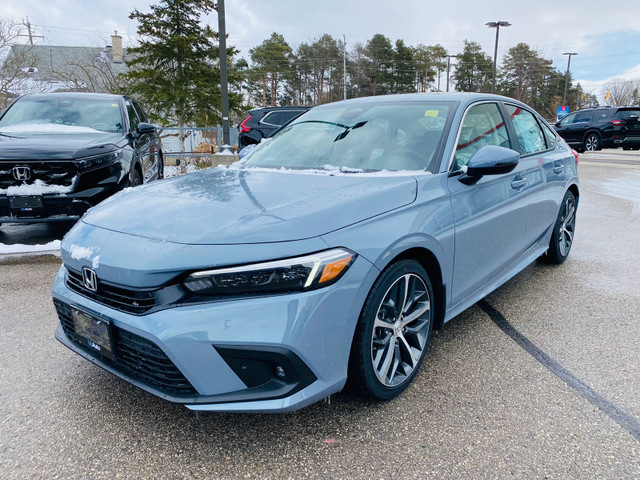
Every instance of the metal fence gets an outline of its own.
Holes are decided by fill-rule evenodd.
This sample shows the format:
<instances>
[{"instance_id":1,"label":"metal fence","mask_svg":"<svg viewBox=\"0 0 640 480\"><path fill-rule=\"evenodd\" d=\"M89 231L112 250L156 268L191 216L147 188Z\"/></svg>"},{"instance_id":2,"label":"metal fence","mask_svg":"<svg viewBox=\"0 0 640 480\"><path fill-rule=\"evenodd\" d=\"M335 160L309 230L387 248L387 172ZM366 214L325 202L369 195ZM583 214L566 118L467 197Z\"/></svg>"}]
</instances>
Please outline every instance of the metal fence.
<instances>
[{"instance_id":1,"label":"metal fence","mask_svg":"<svg viewBox=\"0 0 640 480\"><path fill-rule=\"evenodd\" d=\"M212 148L217 152L222 145L222 126L215 127L186 127L182 128L176 127L164 127L159 129L159 133L162 141L162 148L165 156L188 156L209 155L213 153ZM236 128L230 127L230 146L238 145L238 132ZM185 138L184 145L184 152L180 152L180 144L179 135L182 130Z\"/></svg>"}]
</instances>

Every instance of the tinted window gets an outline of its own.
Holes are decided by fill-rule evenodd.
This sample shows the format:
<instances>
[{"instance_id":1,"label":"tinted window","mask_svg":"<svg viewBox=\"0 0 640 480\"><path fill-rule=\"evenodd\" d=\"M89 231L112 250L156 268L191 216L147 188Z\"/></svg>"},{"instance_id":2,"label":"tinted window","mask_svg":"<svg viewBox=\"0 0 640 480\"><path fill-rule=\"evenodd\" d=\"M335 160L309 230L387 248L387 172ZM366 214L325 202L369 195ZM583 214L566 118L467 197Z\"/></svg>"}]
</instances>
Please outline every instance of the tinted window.
<instances>
[{"instance_id":1,"label":"tinted window","mask_svg":"<svg viewBox=\"0 0 640 480\"><path fill-rule=\"evenodd\" d=\"M133 100L133 104L136 112L141 122L149 122L148 118L146 114L139 103Z\"/></svg>"},{"instance_id":2,"label":"tinted window","mask_svg":"<svg viewBox=\"0 0 640 480\"><path fill-rule=\"evenodd\" d=\"M297 118L267 142L260 145L245 159L247 166L325 169L343 168L352 171L356 169L367 171L390 170L425 170L434 158L440 144L451 107L447 102L387 102L378 104L330 105L315 108Z\"/></svg>"},{"instance_id":3,"label":"tinted window","mask_svg":"<svg viewBox=\"0 0 640 480\"><path fill-rule=\"evenodd\" d=\"M131 131L136 131L138 125L140 121L133 107L132 103L128 100L126 102L127 114L128 114Z\"/></svg>"},{"instance_id":4,"label":"tinted window","mask_svg":"<svg viewBox=\"0 0 640 480\"><path fill-rule=\"evenodd\" d=\"M574 113L568 115L561 120L560 123L561 126L566 126L571 124L574 123L574 122L576 118L576 113Z\"/></svg>"},{"instance_id":5,"label":"tinted window","mask_svg":"<svg viewBox=\"0 0 640 480\"><path fill-rule=\"evenodd\" d=\"M592 112L590 111L583 111L581 112L577 112L576 117L574 123L586 122L590 121L591 116Z\"/></svg>"},{"instance_id":6,"label":"tinted window","mask_svg":"<svg viewBox=\"0 0 640 480\"><path fill-rule=\"evenodd\" d=\"M611 113L609 109L598 109L594 111L594 115L593 117L594 121L602 120L607 118L610 116L610 112Z\"/></svg>"},{"instance_id":7,"label":"tinted window","mask_svg":"<svg viewBox=\"0 0 640 480\"><path fill-rule=\"evenodd\" d=\"M282 121L283 119L283 124L286 123L296 117L302 113L302 111L298 110L294 110L290 111L286 111L282 112L283 116Z\"/></svg>"},{"instance_id":8,"label":"tinted window","mask_svg":"<svg viewBox=\"0 0 640 480\"><path fill-rule=\"evenodd\" d=\"M485 103L473 107L469 109L465 117L462 125L454 159L454 169L458 169L467 164L472 156L482 147L488 145L502 146L510 149L511 147L503 118L496 103Z\"/></svg>"},{"instance_id":9,"label":"tinted window","mask_svg":"<svg viewBox=\"0 0 640 480\"><path fill-rule=\"evenodd\" d=\"M274 111L266 114L260 121L259 123L272 125L276 126L280 126L284 124L283 117L283 112L278 111Z\"/></svg>"},{"instance_id":10,"label":"tinted window","mask_svg":"<svg viewBox=\"0 0 640 480\"><path fill-rule=\"evenodd\" d=\"M631 109L627 110L621 110L617 113L616 117L620 119L627 120L631 118L631 117L635 117L636 122L639 117L640 119L640 109L635 110Z\"/></svg>"},{"instance_id":11,"label":"tinted window","mask_svg":"<svg viewBox=\"0 0 640 480\"><path fill-rule=\"evenodd\" d=\"M521 154L526 155L546 150L547 148L543 132L538 123L534 115L528 111L516 106L507 104L506 108L512 120L512 123L519 141Z\"/></svg>"}]
</instances>

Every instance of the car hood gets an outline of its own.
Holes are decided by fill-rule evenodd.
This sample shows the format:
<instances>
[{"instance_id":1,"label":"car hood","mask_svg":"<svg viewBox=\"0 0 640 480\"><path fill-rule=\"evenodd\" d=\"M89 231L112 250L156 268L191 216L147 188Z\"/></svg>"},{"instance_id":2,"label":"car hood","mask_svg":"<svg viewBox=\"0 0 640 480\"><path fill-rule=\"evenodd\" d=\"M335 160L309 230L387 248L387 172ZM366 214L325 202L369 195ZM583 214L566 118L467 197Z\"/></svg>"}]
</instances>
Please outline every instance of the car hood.
<instances>
[{"instance_id":1,"label":"car hood","mask_svg":"<svg viewBox=\"0 0 640 480\"><path fill-rule=\"evenodd\" d=\"M91 133L65 133L61 134L43 133L31 133L7 132L0 136L0 159L13 160L60 160L78 158L102 153L106 146L115 145L123 139L122 134L101 132Z\"/></svg>"},{"instance_id":2,"label":"car hood","mask_svg":"<svg viewBox=\"0 0 640 480\"><path fill-rule=\"evenodd\" d=\"M368 176L359 174L335 175L216 168L185 175L123 191L90 210L82 219L84 223L114 231L151 239L184 244L241 244L291 241L314 237L412 203L416 199L417 182L412 176Z\"/></svg>"}]
</instances>

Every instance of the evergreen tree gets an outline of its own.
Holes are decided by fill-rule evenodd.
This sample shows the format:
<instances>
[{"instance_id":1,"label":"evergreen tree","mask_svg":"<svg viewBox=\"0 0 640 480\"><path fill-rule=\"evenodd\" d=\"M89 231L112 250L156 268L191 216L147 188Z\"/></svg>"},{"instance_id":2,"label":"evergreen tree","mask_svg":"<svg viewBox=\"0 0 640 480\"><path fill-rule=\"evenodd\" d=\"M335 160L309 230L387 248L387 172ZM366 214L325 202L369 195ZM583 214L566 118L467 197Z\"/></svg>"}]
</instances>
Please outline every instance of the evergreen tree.
<instances>
[{"instance_id":1,"label":"evergreen tree","mask_svg":"<svg viewBox=\"0 0 640 480\"><path fill-rule=\"evenodd\" d=\"M391 92L393 88L393 75L392 70L394 59L394 50L390 40L382 34L375 34L367 43L365 47L365 52L368 62L367 66L369 81L370 95L383 95Z\"/></svg>"},{"instance_id":2,"label":"evergreen tree","mask_svg":"<svg viewBox=\"0 0 640 480\"><path fill-rule=\"evenodd\" d=\"M552 72L552 61L545 59L525 43L520 43L508 51L503 60L501 89L504 94L538 108L545 107L548 100L545 94L545 86Z\"/></svg>"},{"instance_id":3,"label":"evergreen tree","mask_svg":"<svg viewBox=\"0 0 640 480\"><path fill-rule=\"evenodd\" d=\"M404 41L400 39L396 41L395 47L393 68L394 84L393 93L407 93L416 92L416 66L413 55L413 49L405 45Z\"/></svg>"},{"instance_id":4,"label":"evergreen tree","mask_svg":"<svg viewBox=\"0 0 640 480\"><path fill-rule=\"evenodd\" d=\"M446 69L446 63L445 59L447 52L445 48L438 44L431 46L427 46L420 44L413 49L413 55L416 72L417 92L427 92L439 73Z\"/></svg>"},{"instance_id":5,"label":"evergreen tree","mask_svg":"<svg viewBox=\"0 0 640 480\"><path fill-rule=\"evenodd\" d=\"M272 106L276 106L278 98L278 92L284 81L292 77L292 50L282 35L274 32L269 39L265 40L262 44L250 50L251 59L254 65L252 68L252 78L259 79L262 85L262 105L266 106L268 102Z\"/></svg>"},{"instance_id":6,"label":"evergreen tree","mask_svg":"<svg viewBox=\"0 0 640 480\"><path fill-rule=\"evenodd\" d=\"M458 63L453 77L455 82L456 90L466 92L490 92L493 73L493 63L490 57L483 52L479 43L466 41L465 39L463 53L458 56Z\"/></svg>"},{"instance_id":7,"label":"evergreen tree","mask_svg":"<svg viewBox=\"0 0 640 480\"><path fill-rule=\"evenodd\" d=\"M152 121L164 125L175 125L182 127L189 125L206 126L221 122L221 101L218 35L208 26L201 25L200 17L213 11L213 2L209 0L164 0L158 4L151 6L151 13L142 13L136 9L130 14L130 18L138 21L138 33L141 39L139 45L129 49L128 72L124 76L128 93L140 96L148 107ZM241 96L236 90L239 86L242 77L232 67L229 71L229 101L231 111L238 111L241 105ZM232 59L236 49L229 48L227 54ZM181 134L180 138L182 149L184 138Z\"/></svg>"}]
</instances>

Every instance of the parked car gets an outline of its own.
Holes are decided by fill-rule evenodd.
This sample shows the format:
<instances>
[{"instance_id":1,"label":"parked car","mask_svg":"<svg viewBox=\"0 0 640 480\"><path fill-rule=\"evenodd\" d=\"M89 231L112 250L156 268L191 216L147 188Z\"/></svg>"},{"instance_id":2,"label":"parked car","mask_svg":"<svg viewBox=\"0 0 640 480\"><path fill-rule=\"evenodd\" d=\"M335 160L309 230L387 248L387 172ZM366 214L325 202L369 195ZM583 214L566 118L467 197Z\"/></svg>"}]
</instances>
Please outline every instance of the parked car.
<instances>
[{"instance_id":1,"label":"parked car","mask_svg":"<svg viewBox=\"0 0 640 480\"><path fill-rule=\"evenodd\" d=\"M157 132L136 100L123 96L83 93L54 93L21 96L0 115L0 222L35 222L65 220L76 220L89 208L125 187L139 185L163 176L163 159Z\"/></svg>"},{"instance_id":2,"label":"parked car","mask_svg":"<svg viewBox=\"0 0 640 480\"><path fill-rule=\"evenodd\" d=\"M600 150L604 148L613 148L622 147L627 150L640 149L640 107L603 107L582 109L567 116L555 124L554 128L557 132L568 144L579 152Z\"/></svg>"},{"instance_id":3,"label":"parked car","mask_svg":"<svg viewBox=\"0 0 640 480\"><path fill-rule=\"evenodd\" d=\"M576 158L563 140L529 106L497 95L455 93L385 96L350 100L317 107L299 117L245 158L243 164L202 171L120 193L86 214L65 237L61 246L63 264L53 286L53 299L60 321L56 336L59 341L88 360L148 392L195 410L274 412L299 409L341 390L348 379L372 399L392 399L411 383L425 357L433 331L494 290L539 257L558 265L568 257L573 242L579 193Z\"/></svg>"},{"instance_id":4,"label":"parked car","mask_svg":"<svg viewBox=\"0 0 640 480\"><path fill-rule=\"evenodd\" d=\"M254 109L249 111L247 117L238 125L238 151L249 145L254 145L260 143L263 138L269 138L281 127L302 114L309 110L310 107L271 107Z\"/></svg>"}]
</instances>

